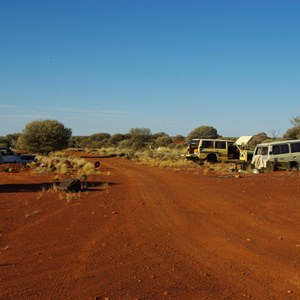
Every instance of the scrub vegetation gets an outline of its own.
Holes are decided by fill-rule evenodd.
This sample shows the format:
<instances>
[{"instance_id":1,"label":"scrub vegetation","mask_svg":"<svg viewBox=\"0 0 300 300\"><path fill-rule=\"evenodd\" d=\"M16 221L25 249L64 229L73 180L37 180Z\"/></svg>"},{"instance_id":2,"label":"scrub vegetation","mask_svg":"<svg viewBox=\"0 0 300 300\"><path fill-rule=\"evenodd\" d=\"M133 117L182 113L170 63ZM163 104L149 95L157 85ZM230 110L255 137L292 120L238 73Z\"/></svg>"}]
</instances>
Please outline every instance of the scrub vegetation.
<instances>
[{"instance_id":1,"label":"scrub vegetation","mask_svg":"<svg viewBox=\"0 0 300 300\"><path fill-rule=\"evenodd\" d=\"M70 151L83 151L103 157L118 156L134 160L142 164L146 164L160 167L183 168L181 167L195 168L197 165L185 159L184 155L188 141L193 138L223 138L218 133L217 129L209 125L202 125L192 130L186 137L181 135L171 136L164 132L152 133L150 129L146 128L132 128L128 133L124 134L119 133L111 134L102 132L93 134L89 136L72 136L72 130L66 127L61 123L55 120L41 120L28 123L21 133L10 134L0 137L0 145L13 148L19 151L31 151L32 153L39 154L36 161L30 165L38 172L51 172L59 174L68 174L72 173L87 174L97 172L97 167L81 158L70 157ZM284 133L282 138L275 137L274 130L270 131L271 137L264 132L261 132L253 136L250 146L253 150L258 143L284 139L300 139L300 117L298 116L291 119L292 126ZM231 137L234 141L237 137ZM229 140L230 137L223 137Z\"/></svg>"}]
</instances>

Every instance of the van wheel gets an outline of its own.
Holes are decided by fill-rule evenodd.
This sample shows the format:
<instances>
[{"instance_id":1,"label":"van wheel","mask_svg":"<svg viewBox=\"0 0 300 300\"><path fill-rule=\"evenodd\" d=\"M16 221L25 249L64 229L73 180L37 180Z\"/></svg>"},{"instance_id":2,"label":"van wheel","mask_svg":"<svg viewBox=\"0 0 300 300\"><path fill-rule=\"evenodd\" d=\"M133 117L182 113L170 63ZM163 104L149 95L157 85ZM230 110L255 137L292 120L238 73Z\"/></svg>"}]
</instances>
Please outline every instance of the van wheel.
<instances>
[{"instance_id":1,"label":"van wheel","mask_svg":"<svg viewBox=\"0 0 300 300\"><path fill-rule=\"evenodd\" d=\"M299 167L299 166L297 162L293 161L294 162L290 162L290 169L297 169L298 171Z\"/></svg>"},{"instance_id":2,"label":"van wheel","mask_svg":"<svg viewBox=\"0 0 300 300\"><path fill-rule=\"evenodd\" d=\"M216 154L209 154L206 159L207 162L213 163L217 162L217 158Z\"/></svg>"}]
</instances>

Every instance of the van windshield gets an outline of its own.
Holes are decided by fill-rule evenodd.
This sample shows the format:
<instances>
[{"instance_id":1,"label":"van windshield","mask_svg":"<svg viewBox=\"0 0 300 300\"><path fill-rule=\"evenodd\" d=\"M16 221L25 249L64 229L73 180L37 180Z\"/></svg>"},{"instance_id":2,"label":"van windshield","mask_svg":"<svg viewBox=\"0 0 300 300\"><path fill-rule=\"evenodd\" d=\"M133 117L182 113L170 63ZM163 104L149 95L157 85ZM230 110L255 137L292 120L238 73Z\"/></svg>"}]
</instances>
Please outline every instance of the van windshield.
<instances>
[{"instance_id":1,"label":"van windshield","mask_svg":"<svg viewBox=\"0 0 300 300\"><path fill-rule=\"evenodd\" d=\"M255 154L256 155L267 155L268 151L268 147L266 146L264 147L257 147Z\"/></svg>"}]
</instances>

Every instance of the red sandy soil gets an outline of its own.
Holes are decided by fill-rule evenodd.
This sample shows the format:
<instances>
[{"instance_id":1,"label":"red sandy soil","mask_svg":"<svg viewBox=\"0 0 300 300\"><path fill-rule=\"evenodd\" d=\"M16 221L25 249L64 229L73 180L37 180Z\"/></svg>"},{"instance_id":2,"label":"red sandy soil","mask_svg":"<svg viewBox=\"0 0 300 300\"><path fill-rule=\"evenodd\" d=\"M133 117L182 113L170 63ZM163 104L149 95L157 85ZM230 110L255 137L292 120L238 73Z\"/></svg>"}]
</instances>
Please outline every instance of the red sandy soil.
<instances>
[{"instance_id":1,"label":"red sandy soil","mask_svg":"<svg viewBox=\"0 0 300 300\"><path fill-rule=\"evenodd\" d=\"M276 172L265 174L242 174L240 178L220 175L211 171L205 174L200 170L189 170L175 171L144 166L119 158L102 158L101 174L88 177L88 189L73 199L61 192L41 190L45 184L50 183L54 175L37 175L27 171L16 173L0 173L0 299L200 299L300 299L300 172Z\"/></svg>"}]
</instances>

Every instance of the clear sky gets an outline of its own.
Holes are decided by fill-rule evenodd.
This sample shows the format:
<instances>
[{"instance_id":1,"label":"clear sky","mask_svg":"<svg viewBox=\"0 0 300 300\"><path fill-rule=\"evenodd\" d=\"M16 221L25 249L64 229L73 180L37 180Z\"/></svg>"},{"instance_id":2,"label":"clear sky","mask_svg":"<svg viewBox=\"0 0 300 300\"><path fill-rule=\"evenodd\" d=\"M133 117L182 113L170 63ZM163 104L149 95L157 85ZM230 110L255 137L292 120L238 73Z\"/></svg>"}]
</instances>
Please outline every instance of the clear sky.
<instances>
[{"instance_id":1,"label":"clear sky","mask_svg":"<svg viewBox=\"0 0 300 300\"><path fill-rule=\"evenodd\" d=\"M202 125L214 126L220 135L227 136L251 135L255 133L277 131L281 136L291 125L290 118L300 115L300 1L296 0L153 0L0 0L0 135L21 132L27 123L34 120L55 119L72 129L74 135L88 135L101 132L116 133L127 133L131 128L142 127L149 128L154 133L163 131L171 135L181 134L186 135L193 129Z\"/></svg>"}]
</instances>

